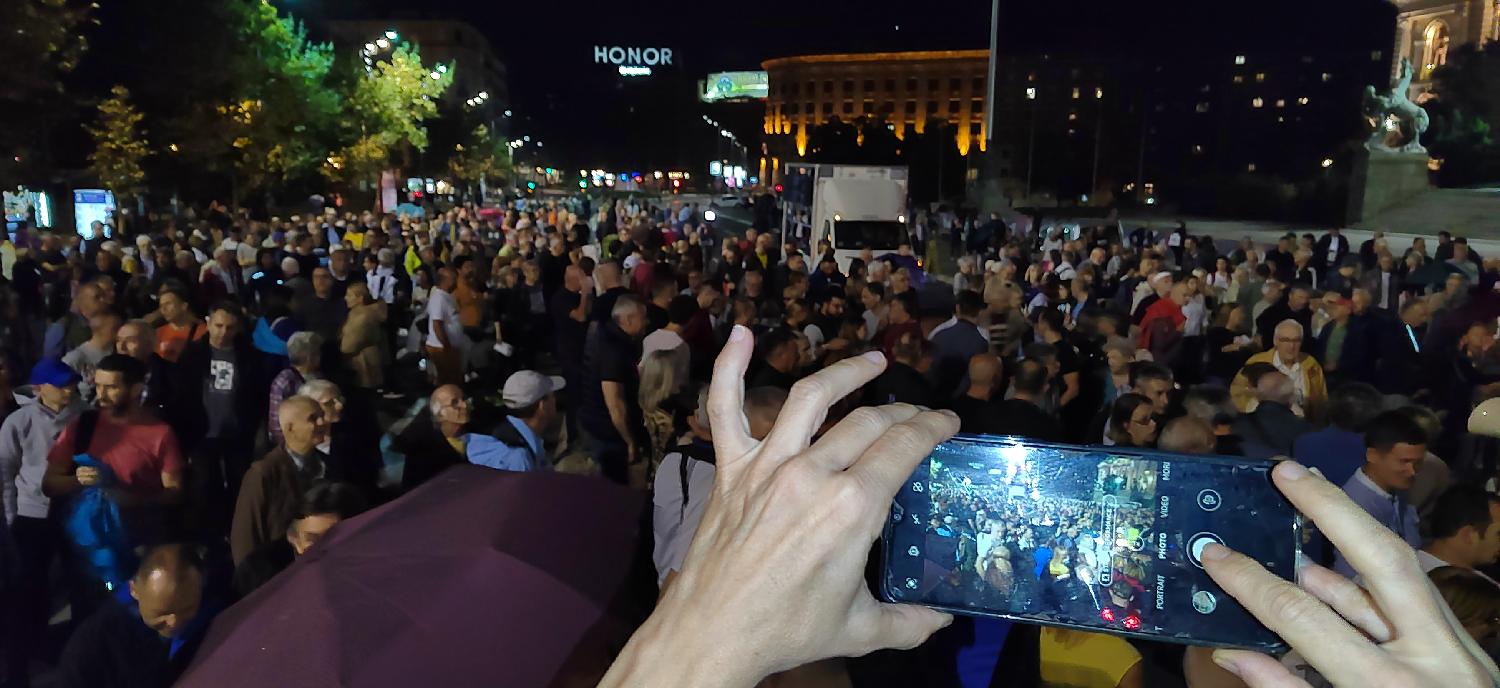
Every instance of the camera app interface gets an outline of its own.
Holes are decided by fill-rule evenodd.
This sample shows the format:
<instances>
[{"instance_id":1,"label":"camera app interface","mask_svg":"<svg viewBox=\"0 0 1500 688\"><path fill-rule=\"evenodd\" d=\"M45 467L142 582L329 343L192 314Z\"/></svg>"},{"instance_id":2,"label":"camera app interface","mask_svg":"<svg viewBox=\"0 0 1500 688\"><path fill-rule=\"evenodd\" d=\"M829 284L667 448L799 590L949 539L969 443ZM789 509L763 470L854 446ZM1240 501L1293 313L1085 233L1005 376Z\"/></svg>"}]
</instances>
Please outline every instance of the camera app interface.
<instances>
[{"instance_id":1,"label":"camera app interface","mask_svg":"<svg viewBox=\"0 0 1500 688\"><path fill-rule=\"evenodd\" d=\"M1287 576L1293 570L1295 553L1292 513L1270 486L1264 468L1201 463L1107 451L982 443L950 442L940 446L903 490L893 511L887 565L887 591L896 599L955 609L1221 644L1260 646L1276 640L1206 576L1199 559L1206 544L1217 541L1250 552Z\"/></svg>"}]
</instances>

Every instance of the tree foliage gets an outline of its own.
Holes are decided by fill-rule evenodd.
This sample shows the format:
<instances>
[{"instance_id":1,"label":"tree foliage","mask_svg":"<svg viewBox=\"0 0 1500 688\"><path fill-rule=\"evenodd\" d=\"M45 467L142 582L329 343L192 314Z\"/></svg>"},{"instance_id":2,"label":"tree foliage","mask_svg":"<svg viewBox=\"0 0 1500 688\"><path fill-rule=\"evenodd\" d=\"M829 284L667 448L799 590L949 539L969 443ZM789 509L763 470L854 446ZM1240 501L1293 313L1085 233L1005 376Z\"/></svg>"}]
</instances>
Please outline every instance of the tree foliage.
<instances>
[{"instance_id":1,"label":"tree foliage","mask_svg":"<svg viewBox=\"0 0 1500 688\"><path fill-rule=\"evenodd\" d=\"M0 106L6 113L5 124L0 129L0 175L0 187L11 188L25 181L29 172L40 168L45 149L42 145L62 103L63 77L73 72L89 46L82 29L90 22L98 23L91 15L96 6L84 0L4 0L0 5L0 24L4 37L0 42Z\"/></svg>"},{"instance_id":2,"label":"tree foliage","mask_svg":"<svg viewBox=\"0 0 1500 688\"><path fill-rule=\"evenodd\" d=\"M139 126L143 116L131 103L129 91L120 85L111 89L111 97L99 103L96 123L86 129L94 141L94 152L89 156L90 170L103 186L123 198L131 197L145 190L146 176L142 165L149 153L148 141Z\"/></svg>"},{"instance_id":3,"label":"tree foliage","mask_svg":"<svg viewBox=\"0 0 1500 688\"><path fill-rule=\"evenodd\" d=\"M331 178L351 182L376 180L381 172L390 168L407 149L425 150L428 144L426 121L438 114L437 101L452 83L454 70L445 67L424 67L418 47L403 43L396 46L388 58L376 61L353 80L348 94L343 124L343 144L329 159L323 170Z\"/></svg>"},{"instance_id":4,"label":"tree foliage","mask_svg":"<svg viewBox=\"0 0 1500 688\"><path fill-rule=\"evenodd\" d=\"M1435 71L1433 95L1423 106L1428 112L1432 124L1423 141L1432 156L1443 162L1437 179L1443 186L1464 186L1500 180L1500 149L1493 137L1493 132L1500 127L1500 45L1492 43L1482 49L1469 44L1453 52L1447 64Z\"/></svg>"},{"instance_id":5,"label":"tree foliage","mask_svg":"<svg viewBox=\"0 0 1500 688\"><path fill-rule=\"evenodd\" d=\"M510 166L510 149L505 142L492 134L486 125L481 124L476 127L463 142L455 144L453 154L448 161L448 170L459 184L471 187L486 179L493 183L501 179Z\"/></svg>"},{"instance_id":6,"label":"tree foliage","mask_svg":"<svg viewBox=\"0 0 1500 688\"><path fill-rule=\"evenodd\" d=\"M224 92L199 104L179 125L184 153L188 159L219 171L233 174L242 189L262 189L317 169L327 157L330 140L340 113L341 97L328 81L334 62L332 45L310 42L300 21L278 15L274 7L265 2L236 2L225 5L236 48L223 68L228 77Z\"/></svg>"}]
</instances>

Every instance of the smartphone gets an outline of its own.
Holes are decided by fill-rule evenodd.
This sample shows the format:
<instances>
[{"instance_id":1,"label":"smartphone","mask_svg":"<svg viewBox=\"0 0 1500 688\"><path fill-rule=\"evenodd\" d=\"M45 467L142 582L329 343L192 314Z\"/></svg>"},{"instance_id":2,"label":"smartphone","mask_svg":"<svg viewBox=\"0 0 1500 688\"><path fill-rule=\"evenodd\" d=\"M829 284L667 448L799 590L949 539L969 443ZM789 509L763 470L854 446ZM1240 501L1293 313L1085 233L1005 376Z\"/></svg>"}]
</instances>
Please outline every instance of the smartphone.
<instances>
[{"instance_id":1,"label":"smartphone","mask_svg":"<svg viewBox=\"0 0 1500 688\"><path fill-rule=\"evenodd\" d=\"M941 444L921 463L896 496L883 535L882 594L887 601L924 605L958 614L989 617L1177 643L1279 652L1287 647L1208 577L1199 560L1205 545L1221 543L1254 558L1275 574L1294 581L1301 550L1302 525L1298 513L1270 481L1272 462L1106 447L1085 447L1040 443L1018 438L961 435Z\"/></svg>"}]
</instances>

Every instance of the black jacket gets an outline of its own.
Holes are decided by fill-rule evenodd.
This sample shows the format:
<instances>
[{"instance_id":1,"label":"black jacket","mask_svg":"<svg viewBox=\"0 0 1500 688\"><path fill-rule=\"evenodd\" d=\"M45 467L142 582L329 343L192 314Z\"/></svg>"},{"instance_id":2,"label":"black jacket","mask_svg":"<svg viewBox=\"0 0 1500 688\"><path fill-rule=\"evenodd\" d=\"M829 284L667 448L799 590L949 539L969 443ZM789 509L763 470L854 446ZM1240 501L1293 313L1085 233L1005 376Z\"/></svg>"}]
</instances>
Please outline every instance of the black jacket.
<instances>
[{"instance_id":1,"label":"black jacket","mask_svg":"<svg viewBox=\"0 0 1500 688\"><path fill-rule=\"evenodd\" d=\"M173 683L190 662L201 635L183 645L174 655L170 651L171 641L162 637L144 624L134 609L112 602L103 607L83 622L68 641L58 664L57 685L63 688L165 688Z\"/></svg>"},{"instance_id":2,"label":"black jacket","mask_svg":"<svg viewBox=\"0 0 1500 688\"><path fill-rule=\"evenodd\" d=\"M184 454L189 454L203 439L208 430L207 412L204 406L203 388L209 377L212 355L208 336L188 344L178 360L171 390L171 400L165 405L169 414L167 421L174 429ZM246 452L252 452L258 427L264 419L270 383L261 374L261 355L250 343L247 337L240 337L232 344L236 357L233 385L238 438L227 438L234 442L243 442Z\"/></svg>"},{"instance_id":3,"label":"black jacket","mask_svg":"<svg viewBox=\"0 0 1500 688\"><path fill-rule=\"evenodd\" d=\"M423 408L410 422L407 429L392 439L392 448L404 455L406 460L402 478L402 492L409 491L454 465L466 463L467 459L453 448L438 428L429 408Z\"/></svg>"},{"instance_id":4,"label":"black jacket","mask_svg":"<svg viewBox=\"0 0 1500 688\"><path fill-rule=\"evenodd\" d=\"M1238 416L1232 425L1233 434L1243 439L1243 456L1254 459L1267 459L1279 456L1290 456L1295 438L1312 430L1311 425L1293 413L1289 407L1278 403L1261 402L1254 412Z\"/></svg>"}]
</instances>

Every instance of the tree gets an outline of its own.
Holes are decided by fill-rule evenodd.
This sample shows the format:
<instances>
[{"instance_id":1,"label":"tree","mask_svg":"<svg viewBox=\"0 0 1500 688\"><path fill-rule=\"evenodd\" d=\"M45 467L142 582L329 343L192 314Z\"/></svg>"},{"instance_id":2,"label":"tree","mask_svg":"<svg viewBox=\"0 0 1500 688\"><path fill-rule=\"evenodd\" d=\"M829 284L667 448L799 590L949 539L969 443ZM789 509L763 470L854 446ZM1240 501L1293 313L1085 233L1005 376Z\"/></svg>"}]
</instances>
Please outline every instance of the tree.
<instances>
[{"instance_id":1,"label":"tree","mask_svg":"<svg viewBox=\"0 0 1500 688\"><path fill-rule=\"evenodd\" d=\"M117 85L111 89L111 97L101 102L98 108L97 124L86 128L94 143L94 151L89 157L91 171L104 188L111 190L120 198L130 198L144 190L146 177L142 165L149 152L148 142L139 127L143 115L131 104L129 90Z\"/></svg>"},{"instance_id":2,"label":"tree","mask_svg":"<svg viewBox=\"0 0 1500 688\"><path fill-rule=\"evenodd\" d=\"M1430 117L1431 126L1423 141L1432 156L1442 162L1437 181L1446 186L1463 186L1500 180L1500 151L1491 134L1500 127L1500 47L1493 43L1481 49L1471 45L1460 48L1452 53L1447 64L1435 71L1433 94L1423 105Z\"/></svg>"},{"instance_id":3,"label":"tree","mask_svg":"<svg viewBox=\"0 0 1500 688\"><path fill-rule=\"evenodd\" d=\"M471 194L475 185L485 179L493 185L500 180L504 172L510 168L510 148L503 141L492 135L488 127L482 124L474 129L464 142L455 144L454 154L449 158L448 168L454 179L468 189Z\"/></svg>"},{"instance_id":4,"label":"tree","mask_svg":"<svg viewBox=\"0 0 1500 688\"><path fill-rule=\"evenodd\" d=\"M236 197L243 190L266 190L300 175L311 173L325 162L341 108L339 93L328 83L334 60L332 45L311 43L300 21L279 16L272 4L262 2L233 2L222 7L233 30L230 38L236 45L223 69L228 76L223 93L207 99L178 123L177 130L187 159L231 176Z\"/></svg>"},{"instance_id":5,"label":"tree","mask_svg":"<svg viewBox=\"0 0 1500 688\"><path fill-rule=\"evenodd\" d=\"M24 181L27 175L43 166L40 160L46 153L43 145L63 103L63 77L72 73L89 46L81 27L92 20L92 12L96 5L80 0L6 0L0 3L0 27L4 27L5 40L0 40L0 60L4 76L0 78L0 106L6 113L5 125L0 127L0 147L5 153L0 159L0 187L11 188Z\"/></svg>"},{"instance_id":6,"label":"tree","mask_svg":"<svg viewBox=\"0 0 1500 688\"><path fill-rule=\"evenodd\" d=\"M344 121L344 143L328 160L322 171L329 177L347 182L378 182L379 175L396 164L398 155L404 156L409 149L425 150L428 142L425 122L437 114L437 101L453 81L453 70L441 65L431 68L423 66L418 47L403 43L396 45L388 59L367 63L363 73L351 81Z\"/></svg>"}]
</instances>

